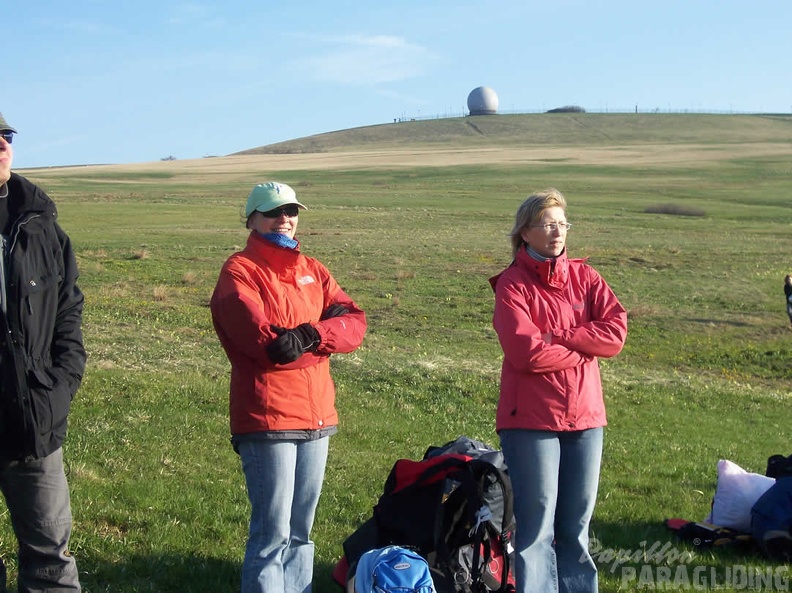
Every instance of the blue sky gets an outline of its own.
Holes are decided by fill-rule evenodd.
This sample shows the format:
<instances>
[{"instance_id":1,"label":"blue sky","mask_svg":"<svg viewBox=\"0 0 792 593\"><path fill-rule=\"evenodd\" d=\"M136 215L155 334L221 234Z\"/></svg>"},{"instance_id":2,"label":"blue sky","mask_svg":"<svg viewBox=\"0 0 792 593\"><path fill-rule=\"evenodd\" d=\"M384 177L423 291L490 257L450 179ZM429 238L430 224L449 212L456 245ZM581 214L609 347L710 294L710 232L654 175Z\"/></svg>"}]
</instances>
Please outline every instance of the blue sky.
<instances>
[{"instance_id":1,"label":"blue sky","mask_svg":"<svg viewBox=\"0 0 792 593\"><path fill-rule=\"evenodd\" d=\"M15 168L79 164L148 162L171 156L181 159L227 154L267 144L335 130L392 122L399 117L460 116L466 112L468 92L481 85L496 90L500 111L541 111L565 105L579 105L590 111L658 110L792 112L792 2L785 0L667 0L663 2L576 0L500 0L493 2L402 0L386 2L288 0L160 1L38 0L3 3L0 111L19 132L15 140Z\"/></svg>"}]
</instances>

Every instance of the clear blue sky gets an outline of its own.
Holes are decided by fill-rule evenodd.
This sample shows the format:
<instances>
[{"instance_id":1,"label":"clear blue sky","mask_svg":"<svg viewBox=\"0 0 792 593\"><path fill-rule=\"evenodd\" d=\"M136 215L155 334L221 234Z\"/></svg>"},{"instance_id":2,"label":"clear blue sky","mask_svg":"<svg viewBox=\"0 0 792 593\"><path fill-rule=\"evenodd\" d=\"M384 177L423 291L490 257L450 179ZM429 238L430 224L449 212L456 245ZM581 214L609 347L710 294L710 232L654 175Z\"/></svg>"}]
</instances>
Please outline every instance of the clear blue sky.
<instances>
[{"instance_id":1,"label":"clear blue sky","mask_svg":"<svg viewBox=\"0 0 792 593\"><path fill-rule=\"evenodd\" d=\"M400 117L459 116L467 111L467 95L477 86L495 89L501 111L541 111L565 105L578 105L590 111L658 110L792 112L792 3L788 0L630 0L477 0L365 2L358 0L99 1L34 0L3 2L0 110L20 133L15 140L15 168L58 165L155 161L168 156L185 159L224 154L318 133L389 122Z\"/></svg>"}]
</instances>

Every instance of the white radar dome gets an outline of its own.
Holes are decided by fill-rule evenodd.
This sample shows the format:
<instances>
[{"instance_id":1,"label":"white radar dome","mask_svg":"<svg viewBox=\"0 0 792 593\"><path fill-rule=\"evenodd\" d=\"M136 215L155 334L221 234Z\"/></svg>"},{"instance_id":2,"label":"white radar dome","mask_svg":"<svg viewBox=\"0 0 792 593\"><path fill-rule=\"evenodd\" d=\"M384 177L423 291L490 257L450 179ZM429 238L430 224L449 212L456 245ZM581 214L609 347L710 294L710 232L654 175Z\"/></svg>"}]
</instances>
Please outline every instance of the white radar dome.
<instances>
[{"instance_id":1,"label":"white radar dome","mask_svg":"<svg viewBox=\"0 0 792 593\"><path fill-rule=\"evenodd\" d=\"M477 115L496 114L498 107L498 97L494 90L488 87L481 86L470 92L467 99L467 103L470 115Z\"/></svg>"}]
</instances>

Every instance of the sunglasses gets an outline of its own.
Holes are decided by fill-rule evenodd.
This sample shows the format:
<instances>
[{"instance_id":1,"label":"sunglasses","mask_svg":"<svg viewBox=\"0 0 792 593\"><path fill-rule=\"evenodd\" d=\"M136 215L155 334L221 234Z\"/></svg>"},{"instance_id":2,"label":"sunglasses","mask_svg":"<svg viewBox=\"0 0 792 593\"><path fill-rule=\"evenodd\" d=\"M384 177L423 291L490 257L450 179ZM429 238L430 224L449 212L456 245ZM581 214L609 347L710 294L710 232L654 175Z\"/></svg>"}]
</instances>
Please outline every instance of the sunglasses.
<instances>
[{"instance_id":1,"label":"sunglasses","mask_svg":"<svg viewBox=\"0 0 792 593\"><path fill-rule=\"evenodd\" d=\"M259 211L261 215L267 218L273 218L271 219L279 218L283 213L288 217L297 217L299 212L299 207L295 204L289 204L284 206L277 208L264 212Z\"/></svg>"},{"instance_id":2,"label":"sunglasses","mask_svg":"<svg viewBox=\"0 0 792 593\"><path fill-rule=\"evenodd\" d=\"M4 130L0 131L0 137L2 137L8 144L12 144L13 138L14 132L13 132L9 130Z\"/></svg>"}]
</instances>

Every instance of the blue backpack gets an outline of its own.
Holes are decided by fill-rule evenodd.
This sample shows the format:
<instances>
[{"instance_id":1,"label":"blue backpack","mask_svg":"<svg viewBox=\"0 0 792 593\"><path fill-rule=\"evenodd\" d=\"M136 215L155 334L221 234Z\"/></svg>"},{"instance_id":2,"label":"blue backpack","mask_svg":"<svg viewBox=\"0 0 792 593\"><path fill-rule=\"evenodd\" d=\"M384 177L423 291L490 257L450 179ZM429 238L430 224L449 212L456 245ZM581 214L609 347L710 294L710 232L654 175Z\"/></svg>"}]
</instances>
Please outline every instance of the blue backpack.
<instances>
[{"instance_id":1,"label":"blue backpack","mask_svg":"<svg viewBox=\"0 0 792 593\"><path fill-rule=\"evenodd\" d=\"M354 588L354 593L436 593L427 561L415 552L399 546L389 546L371 550L363 554L360 558L355 569Z\"/></svg>"}]
</instances>

